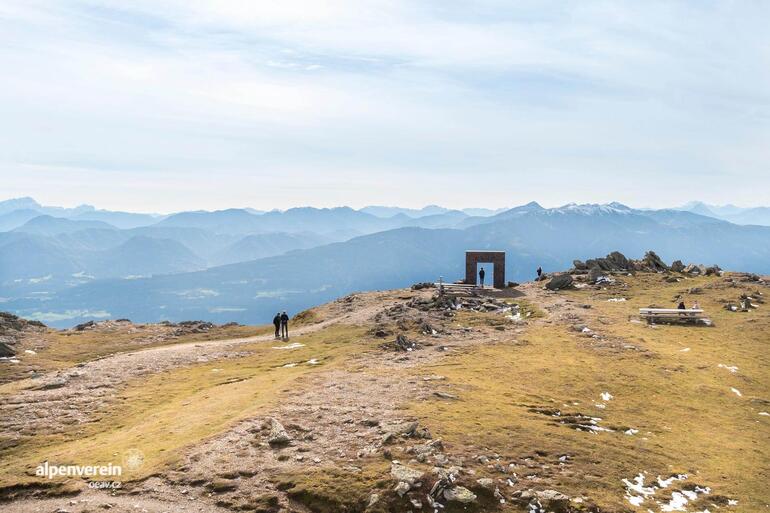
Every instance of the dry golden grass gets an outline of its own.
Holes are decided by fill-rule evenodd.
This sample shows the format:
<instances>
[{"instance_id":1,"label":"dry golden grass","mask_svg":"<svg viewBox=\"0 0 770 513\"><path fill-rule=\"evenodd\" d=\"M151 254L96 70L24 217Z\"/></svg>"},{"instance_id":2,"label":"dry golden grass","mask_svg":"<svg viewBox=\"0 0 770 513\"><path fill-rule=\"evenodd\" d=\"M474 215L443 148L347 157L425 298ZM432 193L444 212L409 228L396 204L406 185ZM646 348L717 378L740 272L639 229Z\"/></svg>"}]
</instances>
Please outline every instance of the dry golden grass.
<instances>
[{"instance_id":1,"label":"dry golden grass","mask_svg":"<svg viewBox=\"0 0 770 513\"><path fill-rule=\"evenodd\" d=\"M91 464L120 464L123 455L133 448L142 452L145 463L137 470L123 475L123 480L137 479L155 472L177 459L183 449L220 432L242 419L252 416L278 399L280 392L301 375L322 368L341 364L350 353L349 344L357 344L361 350L373 342L363 336L364 329L350 326L333 326L322 331L293 338L291 342L305 345L296 349L286 350L272 349L287 343L281 341L256 343L239 347L237 351L252 351L249 356L185 367L129 382L114 403L104 411L93 412L94 422L76 427L62 434L36 437L4 454L0 466L0 486L11 486L32 482L34 467L46 460L58 464L87 461ZM307 365L309 359L318 359L318 365ZM301 363L293 368L282 367L288 363Z\"/></svg>"},{"instance_id":2,"label":"dry golden grass","mask_svg":"<svg viewBox=\"0 0 770 513\"><path fill-rule=\"evenodd\" d=\"M691 482L712 487L712 494L739 498L739 506L731 511L758 511L770 501L766 484L770 479L769 419L758 412L768 410L770 318L763 308L745 315L721 310L720 298L737 298L741 289L708 288L722 284L721 278L703 278L675 284L663 284L659 275L642 275L636 278L625 278L630 288L604 291L582 290L565 293L576 303L593 305L586 315L586 324L611 339L624 339L644 351L608 349L565 325L534 325L518 338L470 351L418 372L445 375L460 391L460 402L434 401L413 403L412 410L438 435L472 454L496 452L514 460L541 450L553 458L568 453L572 458L567 471L550 473L545 482L571 495L585 494L607 509L628 507L621 478L631 478L644 470L651 476L688 472ZM715 322L716 327L660 326L653 328L630 321L640 307L655 303L668 307L675 293L696 286L704 289L697 298ZM554 418L530 411L531 405L601 417L600 425L616 431L595 433L581 432L553 422ZM614 396L603 409L597 407L604 391ZM738 366L736 374L717 365ZM606 302L623 294L627 302ZM640 431L634 436L623 434L629 427ZM731 388L741 391L740 398Z\"/></svg>"},{"instance_id":3,"label":"dry golden grass","mask_svg":"<svg viewBox=\"0 0 770 513\"><path fill-rule=\"evenodd\" d=\"M115 354L156 347L183 343L242 338L269 334L273 326L218 326L206 332L200 333L192 333L177 337L153 339L153 330L158 334L171 332L169 328L150 327L146 328L141 325L134 331L129 324L110 330L99 329L79 331L69 331L49 330L31 340L22 340L21 349L35 349L36 355L20 353L21 363L13 366L3 366L0 376L0 383L9 382L28 377L30 371L45 372L68 368L80 363Z\"/></svg>"}]
</instances>

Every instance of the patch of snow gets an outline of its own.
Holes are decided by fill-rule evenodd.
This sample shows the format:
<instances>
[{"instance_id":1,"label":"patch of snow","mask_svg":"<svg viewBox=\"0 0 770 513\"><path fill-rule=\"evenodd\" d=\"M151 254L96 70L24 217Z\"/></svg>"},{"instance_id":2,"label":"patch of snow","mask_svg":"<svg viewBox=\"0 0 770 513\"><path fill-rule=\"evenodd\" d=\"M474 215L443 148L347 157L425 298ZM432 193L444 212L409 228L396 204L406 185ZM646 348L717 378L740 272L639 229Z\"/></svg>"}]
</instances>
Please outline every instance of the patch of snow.
<instances>
[{"instance_id":1,"label":"patch of snow","mask_svg":"<svg viewBox=\"0 0 770 513\"><path fill-rule=\"evenodd\" d=\"M728 499L728 504L729 506L733 506L738 504L738 500L734 499Z\"/></svg>"},{"instance_id":2,"label":"patch of snow","mask_svg":"<svg viewBox=\"0 0 770 513\"><path fill-rule=\"evenodd\" d=\"M684 348L679 351L681 352L689 352L691 350L688 346L687 348Z\"/></svg>"},{"instance_id":3,"label":"patch of snow","mask_svg":"<svg viewBox=\"0 0 770 513\"><path fill-rule=\"evenodd\" d=\"M661 504L661 511L664 512L682 511L686 511L685 507L689 500L681 493L676 491L672 493L672 499L667 503Z\"/></svg>"},{"instance_id":4,"label":"patch of snow","mask_svg":"<svg viewBox=\"0 0 770 513\"><path fill-rule=\"evenodd\" d=\"M621 297L619 298L611 298L606 301L610 302L623 302L627 301L626 298Z\"/></svg>"},{"instance_id":5,"label":"patch of snow","mask_svg":"<svg viewBox=\"0 0 770 513\"><path fill-rule=\"evenodd\" d=\"M634 506L640 506L647 497L654 495L655 491L655 487L648 487L644 486L645 476L641 473L640 473L630 481L624 478L622 481L626 488L626 494L625 498Z\"/></svg>"},{"instance_id":6,"label":"patch of snow","mask_svg":"<svg viewBox=\"0 0 770 513\"><path fill-rule=\"evenodd\" d=\"M602 403L597 403L596 402L595 407L602 409L604 409L606 408L606 404Z\"/></svg>"},{"instance_id":7,"label":"patch of snow","mask_svg":"<svg viewBox=\"0 0 770 513\"><path fill-rule=\"evenodd\" d=\"M658 485L662 488L666 488L675 481L680 481L686 479L688 476L685 474L681 474L677 475L673 475L668 478L664 480L659 475L657 478Z\"/></svg>"},{"instance_id":8,"label":"patch of snow","mask_svg":"<svg viewBox=\"0 0 770 513\"><path fill-rule=\"evenodd\" d=\"M300 347L304 347L304 344L299 343L295 342L284 346L273 346L273 349L277 349L286 350L295 349Z\"/></svg>"},{"instance_id":9,"label":"patch of snow","mask_svg":"<svg viewBox=\"0 0 770 513\"><path fill-rule=\"evenodd\" d=\"M601 395L602 400L606 402L611 400L614 397L608 392L603 392Z\"/></svg>"},{"instance_id":10,"label":"patch of snow","mask_svg":"<svg viewBox=\"0 0 770 513\"><path fill-rule=\"evenodd\" d=\"M316 365L320 363L318 359L317 359L314 358L307 361L307 364L312 365Z\"/></svg>"},{"instance_id":11,"label":"patch of snow","mask_svg":"<svg viewBox=\"0 0 770 513\"><path fill-rule=\"evenodd\" d=\"M770 413L762 411L763 412L759 412L759 415L764 416L770 416Z\"/></svg>"},{"instance_id":12,"label":"patch of snow","mask_svg":"<svg viewBox=\"0 0 770 513\"><path fill-rule=\"evenodd\" d=\"M625 434L631 436L632 436L638 433L639 431L639 430L631 428L627 429L629 430L624 431Z\"/></svg>"},{"instance_id":13,"label":"patch of snow","mask_svg":"<svg viewBox=\"0 0 770 513\"><path fill-rule=\"evenodd\" d=\"M718 363L718 368L723 368L731 372L732 373L737 373L738 369L738 367L736 366L728 366L720 363L719 365Z\"/></svg>"},{"instance_id":14,"label":"patch of snow","mask_svg":"<svg viewBox=\"0 0 770 513\"><path fill-rule=\"evenodd\" d=\"M296 366L298 364L296 363L288 363L282 366L284 368L291 368Z\"/></svg>"},{"instance_id":15,"label":"patch of snow","mask_svg":"<svg viewBox=\"0 0 770 513\"><path fill-rule=\"evenodd\" d=\"M33 350L28 349L24 351L26 352L24 353L32 355L38 354Z\"/></svg>"},{"instance_id":16,"label":"patch of snow","mask_svg":"<svg viewBox=\"0 0 770 513\"><path fill-rule=\"evenodd\" d=\"M581 330L583 334L584 333L592 333L592 330L590 328L586 327L585 327Z\"/></svg>"},{"instance_id":17,"label":"patch of snow","mask_svg":"<svg viewBox=\"0 0 770 513\"><path fill-rule=\"evenodd\" d=\"M731 387L731 391L737 395L738 397L742 397L742 393L737 389L733 387Z\"/></svg>"}]
</instances>

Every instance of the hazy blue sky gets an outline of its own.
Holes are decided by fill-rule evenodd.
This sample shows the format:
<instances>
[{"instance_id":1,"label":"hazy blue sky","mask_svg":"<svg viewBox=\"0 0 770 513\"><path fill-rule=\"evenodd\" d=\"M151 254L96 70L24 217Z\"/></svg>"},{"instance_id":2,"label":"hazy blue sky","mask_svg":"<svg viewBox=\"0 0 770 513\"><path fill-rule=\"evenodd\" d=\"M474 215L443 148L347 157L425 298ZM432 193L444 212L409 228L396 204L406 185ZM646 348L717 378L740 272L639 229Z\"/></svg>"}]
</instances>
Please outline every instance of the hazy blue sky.
<instances>
[{"instance_id":1,"label":"hazy blue sky","mask_svg":"<svg viewBox=\"0 0 770 513\"><path fill-rule=\"evenodd\" d=\"M621 201L636 206L679 205L691 199L748 205L768 203L770 171L770 2L758 1L433 1L307 0L256 1L140 0L132 2L0 0L0 197L30 195L45 203L71 205L88 201L101 207L164 212L189 208L319 206L380 204L470 206L509 206L535 199L548 206L571 202Z\"/></svg>"}]
</instances>

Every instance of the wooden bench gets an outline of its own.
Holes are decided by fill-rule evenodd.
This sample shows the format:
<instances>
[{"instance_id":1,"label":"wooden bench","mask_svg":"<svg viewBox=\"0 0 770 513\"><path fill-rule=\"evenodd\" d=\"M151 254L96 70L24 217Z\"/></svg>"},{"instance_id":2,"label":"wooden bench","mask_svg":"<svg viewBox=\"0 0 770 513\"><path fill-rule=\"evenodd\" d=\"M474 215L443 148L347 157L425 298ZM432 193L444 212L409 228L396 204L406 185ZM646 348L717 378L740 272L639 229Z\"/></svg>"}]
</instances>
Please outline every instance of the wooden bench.
<instances>
[{"instance_id":1,"label":"wooden bench","mask_svg":"<svg viewBox=\"0 0 770 513\"><path fill-rule=\"evenodd\" d=\"M671 309L661 308L639 308L640 317L646 319L648 323L663 322L689 322L694 323L703 322L708 324L710 322L704 315L704 310L700 309L681 309L675 308Z\"/></svg>"}]
</instances>

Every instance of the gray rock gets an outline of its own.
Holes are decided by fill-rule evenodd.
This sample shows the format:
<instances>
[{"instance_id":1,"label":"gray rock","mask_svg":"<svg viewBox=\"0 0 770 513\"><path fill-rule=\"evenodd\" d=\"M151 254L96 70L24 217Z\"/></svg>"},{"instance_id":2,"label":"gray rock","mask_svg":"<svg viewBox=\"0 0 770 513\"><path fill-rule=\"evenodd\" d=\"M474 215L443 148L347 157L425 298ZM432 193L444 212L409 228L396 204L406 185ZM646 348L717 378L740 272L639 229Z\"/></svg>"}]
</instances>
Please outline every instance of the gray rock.
<instances>
[{"instance_id":1,"label":"gray rock","mask_svg":"<svg viewBox=\"0 0 770 513\"><path fill-rule=\"evenodd\" d=\"M397 481L406 483L411 486L417 482L421 481L424 475L423 471L416 469L397 463L392 463L391 470L391 476Z\"/></svg>"},{"instance_id":2,"label":"gray rock","mask_svg":"<svg viewBox=\"0 0 770 513\"><path fill-rule=\"evenodd\" d=\"M280 445L284 445L288 444L291 440L291 438L285 429L280 422L273 418L269 418L270 426L270 431L268 437L268 443L275 446Z\"/></svg>"},{"instance_id":3,"label":"gray rock","mask_svg":"<svg viewBox=\"0 0 770 513\"><path fill-rule=\"evenodd\" d=\"M573 283L573 277L569 274L562 274L552 278L545 286L548 290L561 290L566 289L571 287Z\"/></svg>"},{"instance_id":4,"label":"gray rock","mask_svg":"<svg viewBox=\"0 0 770 513\"><path fill-rule=\"evenodd\" d=\"M450 502L458 502L463 504L467 504L475 502L478 497L466 488L461 486L455 486L444 490L443 494L445 499Z\"/></svg>"},{"instance_id":5,"label":"gray rock","mask_svg":"<svg viewBox=\"0 0 770 513\"><path fill-rule=\"evenodd\" d=\"M48 381L40 385L37 389L40 390L50 390L54 389L61 388L67 385L68 381L64 378L58 377L60 378L55 378Z\"/></svg>"},{"instance_id":6,"label":"gray rock","mask_svg":"<svg viewBox=\"0 0 770 513\"><path fill-rule=\"evenodd\" d=\"M593 266L589 271L587 276L589 284L590 283L596 283L597 280L602 276L604 276L604 271L600 268L597 266Z\"/></svg>"},{"instance_id":7,"label":"gray rock","mask_svg":"<svg viewBox=\"0 0 770 513\"><path fill-rule=\"evenodd\" d=\"M477 483L481 486L486 489L493 490L495 487L494 480L490 478L481 478L476 480Z\"/></svg>"},{"instance_id":8,"label":"gray rock","mask_svg":"<svg viewBox=\"0 0 770 513\"><path fill-rule=\"evenodd\" d=\"M2 343L0 341L0 357L4 357L7 358L15 356L15 352L8 344Z\"/></svg>"},{"instance_id":9,"label":"gray rock","mask_svg":"<svg viewBox=\"0 0 770 513\"><path fill-rule=\"evenodd\" d=\"M654 251L647 251L642 261L642 265L649 270L654 271L665 271L669 269L668 267Z\"/></svg>"},{"instance_id":10,"label":"gray rock","mask_svg":"<svg viewBox=\"0 0 770 513\"><path fill-rule=\"evenodd\" d=\"M681 260L677 260L672 263L671 267L671 271L680 273L684 271L685 267Z\"/></svg>"},{"instance_id":11,"label":"gray rock","mask_svg":"<svg viewBox=\"0 0 770 513\"><path fill-rule=\"evenodd\" d=\"M535 492L536 497L545 508L548 511L556 513L565 513L569 510L570 500L569 496L555 490L546 490Z\"/></svg>"},{"instance_id":12,"label":"gray rock","mask_svg":"<svg viewBox=\"0 0 770 513\"><path fill-rule=\"evenodd\" d=\"M394 491L401 497L403 497L406 493L410 491L411 487L408 483L404 482L400 482L395 486Z\"/></svg>"}]
</instances>

